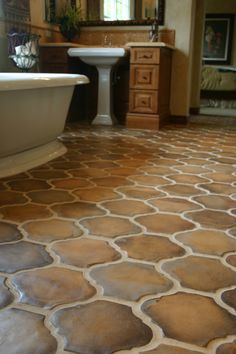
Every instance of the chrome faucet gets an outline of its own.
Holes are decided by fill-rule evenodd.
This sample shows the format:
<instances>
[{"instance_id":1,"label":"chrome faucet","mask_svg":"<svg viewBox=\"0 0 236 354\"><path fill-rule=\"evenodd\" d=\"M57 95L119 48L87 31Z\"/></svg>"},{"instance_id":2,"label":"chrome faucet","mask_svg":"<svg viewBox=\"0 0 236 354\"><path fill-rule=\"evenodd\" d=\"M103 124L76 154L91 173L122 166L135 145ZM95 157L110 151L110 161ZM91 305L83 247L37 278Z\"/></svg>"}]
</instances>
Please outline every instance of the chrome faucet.
<instances>
[{"instance_id":1,"label":"chrome faucet","mask_svg":"<svg viewBox=\"0 0 236 354\"><path fill-rule=\"evenodd\" d=\"M149 38L151 42L157 42L158 40L158 26L159 28L158 24L158 20L155 18L151 26L151 29L149 33Z\"/></svg>"},{"instance_id":2,"label":"chrome faucet","mask_svg":"<svg viewBox=\"0 0 236 354\"><path fill-rule=\"evenodd\" d=\"M112 45L112 35L110 34L105 34L104 39L103 45L106 47L108 46L109 47L113 46Z\"/></svg>"}]
</instances>

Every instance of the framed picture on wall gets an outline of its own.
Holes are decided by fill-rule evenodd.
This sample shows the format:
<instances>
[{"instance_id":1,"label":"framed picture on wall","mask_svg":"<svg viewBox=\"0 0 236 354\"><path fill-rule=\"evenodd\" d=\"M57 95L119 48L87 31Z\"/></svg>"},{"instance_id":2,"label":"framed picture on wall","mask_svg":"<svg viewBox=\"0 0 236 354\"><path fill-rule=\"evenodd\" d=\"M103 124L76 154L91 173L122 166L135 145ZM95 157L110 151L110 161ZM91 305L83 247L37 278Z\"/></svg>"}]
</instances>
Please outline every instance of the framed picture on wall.
<instances>
[{"instance_id":1,"label":"framed picture on wall","mask_svg":"<svg viewBox=\"0 0 236 354\"><path fill-rule=\"evenodd\" d=\"M234 14L207 14L205 20L204 34L203 57L204 63L209 64L230 64L231 57L232 41L233 30L234 22Z\"/></svg>"}]
</instances>

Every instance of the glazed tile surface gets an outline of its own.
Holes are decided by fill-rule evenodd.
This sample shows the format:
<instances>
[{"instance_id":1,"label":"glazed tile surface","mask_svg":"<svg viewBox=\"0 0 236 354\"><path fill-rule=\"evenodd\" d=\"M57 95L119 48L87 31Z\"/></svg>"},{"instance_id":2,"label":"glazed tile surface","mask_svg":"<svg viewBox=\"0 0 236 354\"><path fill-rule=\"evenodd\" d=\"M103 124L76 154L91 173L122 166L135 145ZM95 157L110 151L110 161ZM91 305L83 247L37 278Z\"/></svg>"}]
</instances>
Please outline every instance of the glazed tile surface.
<instances>
[{"instance_id":1,"label":"glazed tile surface","mask_svg":"<svg viewBox=\"0 0 236 354\"><path fill-rule=\"evenodd\" d=\"M236 128L190 125L185 127L169 126L158 132L126 129L121 127L87 127L74 124L67 127L61 138L68 150L65 155L44 165L18 175L0 180L0 354L143 354L236 354Z\"/></svg>"}]
</instances>

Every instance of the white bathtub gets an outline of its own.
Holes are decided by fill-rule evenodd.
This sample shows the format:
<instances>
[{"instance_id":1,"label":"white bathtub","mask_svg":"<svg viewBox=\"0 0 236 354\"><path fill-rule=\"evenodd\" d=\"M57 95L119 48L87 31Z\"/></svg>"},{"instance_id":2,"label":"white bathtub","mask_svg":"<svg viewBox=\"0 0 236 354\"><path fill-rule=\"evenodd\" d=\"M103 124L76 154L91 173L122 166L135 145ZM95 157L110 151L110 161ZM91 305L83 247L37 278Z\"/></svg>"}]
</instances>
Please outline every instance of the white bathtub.
<instances>
[{"instance_id":1,"label":"white bathtub","mask_svg":"<svg viewBox=\"0 0 236 354\"><path fill-rule=\"evenodd\" d=\"M13 73L0 73L0 177L4 177L22 172L46 162L65 153L66 149L62 143L56 139L62 132L64 128L67 114L75 85L88 83L89 81L87 77L83 75L65 74Z\"/></svg>"}]
</instances>

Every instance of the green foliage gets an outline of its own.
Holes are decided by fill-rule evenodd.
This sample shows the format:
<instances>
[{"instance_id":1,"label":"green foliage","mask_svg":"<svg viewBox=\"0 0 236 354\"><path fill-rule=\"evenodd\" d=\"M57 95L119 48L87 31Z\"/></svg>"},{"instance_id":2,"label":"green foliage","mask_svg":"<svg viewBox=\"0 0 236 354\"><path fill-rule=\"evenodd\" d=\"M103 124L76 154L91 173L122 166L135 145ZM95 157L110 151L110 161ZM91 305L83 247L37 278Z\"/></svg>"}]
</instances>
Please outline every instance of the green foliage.
<instances>
[{"instance_id":1,"label":"green foliage","mask_svg":"<svg viewBox=\"0 0 236 354\"><path fill-rule=\"evenodd\" d=\"M72 6L68 1L61 9L59 14L56 19L57 24L59 25L60 29L62 32L69 31L73 29L75 30L79 30L80 25L80 21L82 18L82 14L81 5L79 1L79 6L76 7Z\"/></svg>"}]
</instances>

